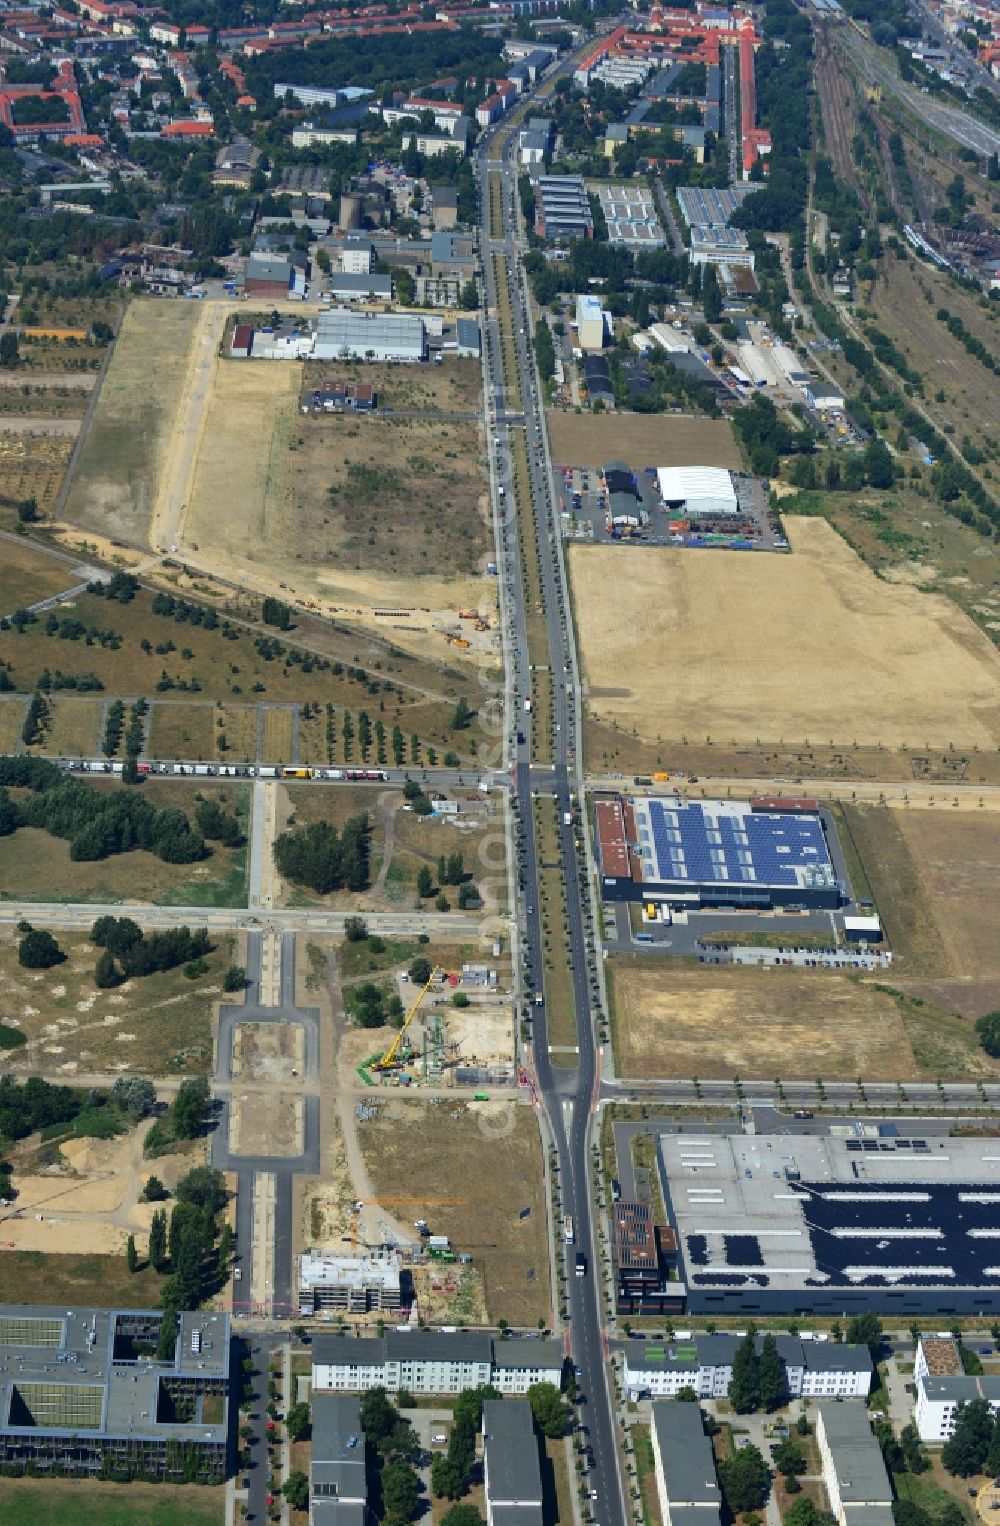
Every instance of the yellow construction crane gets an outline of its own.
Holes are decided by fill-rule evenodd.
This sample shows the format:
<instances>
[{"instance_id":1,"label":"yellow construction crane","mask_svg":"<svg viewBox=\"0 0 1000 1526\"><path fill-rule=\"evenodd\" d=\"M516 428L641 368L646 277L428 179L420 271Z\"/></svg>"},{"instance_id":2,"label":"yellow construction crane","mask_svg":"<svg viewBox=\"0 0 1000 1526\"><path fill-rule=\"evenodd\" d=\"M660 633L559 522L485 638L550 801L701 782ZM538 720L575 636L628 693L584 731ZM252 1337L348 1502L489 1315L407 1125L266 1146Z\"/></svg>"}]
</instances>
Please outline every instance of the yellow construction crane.
<instances>
[{"instance_id":1,"label":"yellow construction crane","mask_svg":"<svg viewBox=\"0 0 1000 1526\"><path fill-rule=\"evenodd\" d=\"M419 991L406 1014L403 1022L391 1045L381 1059L372 1062L371 1067L372 1071L381 1072L391 1069L399 1062L396 1058L404 1037L424 998L431 985L442 972L437 968L433 968L427 981Z\"/></svg>"}]
</instances>

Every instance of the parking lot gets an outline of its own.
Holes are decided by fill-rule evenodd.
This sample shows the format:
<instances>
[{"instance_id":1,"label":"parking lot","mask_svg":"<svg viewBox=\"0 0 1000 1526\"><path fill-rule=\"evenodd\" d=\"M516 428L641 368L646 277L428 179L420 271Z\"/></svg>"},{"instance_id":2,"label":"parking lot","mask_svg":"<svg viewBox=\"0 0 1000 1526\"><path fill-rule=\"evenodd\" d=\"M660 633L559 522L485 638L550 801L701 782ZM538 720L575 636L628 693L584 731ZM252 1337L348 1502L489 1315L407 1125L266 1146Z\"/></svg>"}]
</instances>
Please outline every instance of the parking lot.
<instances>
[{"instance_id":1,"label":"parking lot","mask_svg":"<svg viewBox=\"0 0 1000 1526\"><path fill-rule=\"evenodd\" d=\"M771 505L768 480L734 473L740 511L734 516L719 515L696 520L669 515L660 498L656 467L651 466L632 474L635 503L624 517L628 522L612 522L609 496L601 471L558 464L553 467L564 535L602 545L614 543L768 551L788 551L788 546ZM620 504L615 504L615 519L621 521Z\"/></svg>"}]
</instances>

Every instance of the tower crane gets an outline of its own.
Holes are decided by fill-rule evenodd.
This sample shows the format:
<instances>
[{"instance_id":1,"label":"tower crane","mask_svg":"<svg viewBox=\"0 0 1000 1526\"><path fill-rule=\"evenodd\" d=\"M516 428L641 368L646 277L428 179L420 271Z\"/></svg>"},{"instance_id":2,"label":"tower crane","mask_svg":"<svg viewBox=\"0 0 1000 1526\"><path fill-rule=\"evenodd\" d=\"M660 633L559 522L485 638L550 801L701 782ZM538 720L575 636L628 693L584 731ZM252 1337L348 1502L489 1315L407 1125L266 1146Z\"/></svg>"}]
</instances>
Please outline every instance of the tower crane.
<instances>
[{"instance_id":1,"label":"tower crane","mask_svg":"<svg viewBox=\"0 0 1000 1526\"><path fill-rule=\"evenodd\" d=\"M401 1045L410 1025L431 985L443 971L435 967L426 982L417 994L405 1016L402 1025L385 1054L378 1060L371 1063L371 1070L378 1072L383 1072L392 1069L401 1062L397 1058Z\"/></svg>"}]
</instances>

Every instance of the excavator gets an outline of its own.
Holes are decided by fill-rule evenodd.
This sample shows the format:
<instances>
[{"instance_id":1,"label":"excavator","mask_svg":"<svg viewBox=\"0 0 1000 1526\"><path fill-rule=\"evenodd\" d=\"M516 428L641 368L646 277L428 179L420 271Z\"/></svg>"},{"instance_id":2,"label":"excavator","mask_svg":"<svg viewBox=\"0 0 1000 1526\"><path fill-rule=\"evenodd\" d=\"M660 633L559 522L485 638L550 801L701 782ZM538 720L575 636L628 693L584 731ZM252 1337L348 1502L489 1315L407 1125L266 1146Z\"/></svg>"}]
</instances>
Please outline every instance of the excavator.
<instances>
[{"instance_id":1,"label":"excavator","mask_svg":"<svg viewBox=\"0 0 1000 1526\"><path fill-rule=\"evenodd\" d=\"M439 968L433 968L427 981L418 992L404 1018L402 1025L385 1054L380 1059L373 1061L370 1068L374 1071L382 1073L394 1069L403 1062L398 1057L406 1033L433 982L443 973Z\"/></svg>"}]
</instances>

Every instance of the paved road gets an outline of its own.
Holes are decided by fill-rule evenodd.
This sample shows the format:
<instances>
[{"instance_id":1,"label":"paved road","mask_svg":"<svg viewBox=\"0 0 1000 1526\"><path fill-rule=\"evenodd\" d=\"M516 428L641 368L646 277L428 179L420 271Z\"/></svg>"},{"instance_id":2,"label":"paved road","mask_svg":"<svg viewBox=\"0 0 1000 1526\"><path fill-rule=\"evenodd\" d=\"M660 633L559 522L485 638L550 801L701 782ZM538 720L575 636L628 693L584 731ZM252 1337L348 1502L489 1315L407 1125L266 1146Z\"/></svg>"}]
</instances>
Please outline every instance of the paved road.
<instances>
[{"instance_id":1,"label":"paved road","mask_svg":"<svg viewBox=\"0 0 1000 1526\"><path fill-rule=\"evenodd\" d=\"M776 1104L814 1109L823 1104L837 1108L860 1104L891 1111L908 1111L915 1108L946 1112L964 1108L994 1107L1000 1103L1000 1084L992 1082L867 1082L780 1078L780 1086L774 1081L701 1080L689 1079L651 1080L616 1078L601 1081L601 1101L652 1100L678 1106L729 1105L743 1101L751 1110L762 1104L768 1108Z\"/></svg>"},{"instance_id":2,"label":"paved road","mask_svg":"<svg viewBox=\"0 0 1000 1526\"><path fill-rule=\"evenodd\" d=\"M258 914L246 907L210 908L199 906L168 907L126 902L95 903L0 902L0 926L28 920L51 929L88 929L99 915L107 912L134 919L141 927L166 928L181 926L204 926L213 931L267 927L279 932L310 932L341 936L349 913L322 909L269 909ZM370 931L397 936L427 933L457 937L476 936L481 930L481 919L456 913L365 913L365 919Z\"/></svg>"},{"instance_id":3,"label":"paved road","mask_svg":"<svg viewBox=\"0 0 1000 1526\"><path fill-rule=\"evenodd\" d=\"M589 1191L589 1152L598 1063L591 1006L584 912L588 894L578 872L573 827L563 823L581 789L579 723L573 700L580 688L561 554L560 528L551 493L551 464L537 372L530 343L531 321L522 262L508 254L499 264L509 283L519 387L513 399L504 389L493 259L484 258L486 308L491 315L486 325L485 392L495 450L494 468L510 501L512 489L512 448L516 430L523 430L536 517L554 711L553 766L545 774L556 797L560 853L565 883L578 1048L577 1067L553 1069L549 1056L544 1008L535 1009L533 1044L534 1066L560 1168L563 1210L575 1217L578 1245L588 1253L588 1275L567 1278L568 1340L588 1401L586 1416L596 1464L591 1479L600 1496L591 1505L592 1519L605 1526L622 1526L631 1516L625 1501L602 1327L600 1264ZM531 803L530 731L523 731L524 743L512 738L522 902L526 914L524 970L529 989L534 978L541 984L543 968L536 852ZM516 702L532 692L516 518L509 517L499 553L506 558L512 678ZM488 169L501 170L505 242L510 249L518 247L516 136L508 137L497 159L492 132L479 143L483 249L490 248ZM523 413L523 425L509 423L509 413ZM522 524L531 523L527 505L521 505Z\"/></svg>"}]
</instances>

